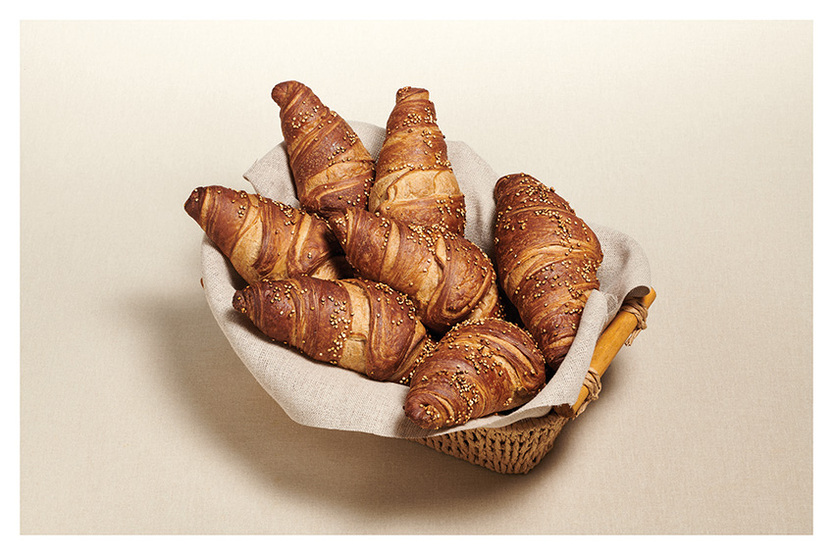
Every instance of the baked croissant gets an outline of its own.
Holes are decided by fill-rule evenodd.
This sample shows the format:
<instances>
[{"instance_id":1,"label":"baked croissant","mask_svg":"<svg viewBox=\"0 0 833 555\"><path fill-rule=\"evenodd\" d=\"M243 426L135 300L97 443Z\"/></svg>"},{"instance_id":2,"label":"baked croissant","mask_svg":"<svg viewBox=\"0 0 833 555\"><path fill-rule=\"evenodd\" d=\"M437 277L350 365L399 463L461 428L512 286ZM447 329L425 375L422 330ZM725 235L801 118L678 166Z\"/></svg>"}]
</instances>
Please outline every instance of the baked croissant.
<instances>
[{"instance_id":1,"label":"baked croissant","mask_svg":"<svg viewBox=\"0 0 833 555\"><path fill-rule=\"evenodd\" d=\"M479 247L462 237L434 228L410 225L363 210L349 209L343 214L329 218L330 226L344 250L348 263L364 278L384 283L409 296L415 304L417 313L424 325L434 332L443 333L455 324L469 318L481 318L500 314L501 308L495 272L490 260Z\"/></svg>"},{"instance_id":2,"label":"baked croissant","mask_svg":"<svg viewBox=\"0 0 833 555\"><path fill-rule=\"evenodd\" d=\"M584 307L591 291L600 287L596 273L604 257L597 236L583 220L577 216L566 200L532 176L520 173L501 177L497 182L494 191L497 212L494 237L496 266L500 282L510 302L515 306L524 325L536 340L551 368L555 370L563 359L573 342Z\"/></svg>"},{"instance_id":3,"label":"baked croissant","mask_svg":"<svg viewBox=\"0 0 833 555\"><path fill-rule=\"evenodd\" d=\"M288 153L290 168L294 178L296 193L302 208L312 212L323 214L353 206L366 209L369 190L374 178L374 161L358 136L343 118L323 104L310 88L296 81L285 81L274 86L271 97L280 107L281 126Z\"/></svg>"},{"instance_id":4,"label":"baked croissant","mask_svg":"<svg viewBox=\"0 0 833 555\"><path fill-rule=\"evenodd\" d=\"M186 212L194 219L247 283L257 282L264 278L278 279L306 275L329 279L349 277L352 273L339 244L323 219L261 195L215 185L195 188L184 205Z\"/></svg>"},{"instance_id":5,"label":"baked croissant","mask_svg":"<svg viewBox=\"0 0 833 555\"><path fill-rule=\"evenodd\" d=\"M376 179L370 191L368 209L401 221L425 226L438 224L453 233L464 235L466 220L465 198L460 189L447 154L447 146L443 135L436 122L436 110L427 90L420 88L403 87L397 91L395 105L386 123L386 136L376 163Z\"/></svg>"},{"instance_id":6,"label":"baked croissant","mask_svg":"<svg viewBox=\"0 0 833 555\"><path fill-rule=\"evenodd\" d=\"M425 429L435 430L465 423L473 419L518 407L531 399L543 388L546 378L546 363L532 337L523 329L503 319L491 318L477 321L470 320L454 327L441 339L432 352L416 366L406 398L404 408L406 416L417 425Z\"/></svg>"},{"instance_id":7,"label":"baked croissant","mask_svg":"<svg viewBox=\"0 0 833 555\"><path fill-rule=\"evenodd\" d=\"M308 277L300 277L294 279L261 281L236 292L233 298L233 309L246 315L258 329L274 341L281 342L301 351L314 359L359 372L375 380L408 384L415 362L434 344L415 315L413 306L404 294L396 292L386 285L361 279L325 280Z\"/></svg>"}]
</instances>

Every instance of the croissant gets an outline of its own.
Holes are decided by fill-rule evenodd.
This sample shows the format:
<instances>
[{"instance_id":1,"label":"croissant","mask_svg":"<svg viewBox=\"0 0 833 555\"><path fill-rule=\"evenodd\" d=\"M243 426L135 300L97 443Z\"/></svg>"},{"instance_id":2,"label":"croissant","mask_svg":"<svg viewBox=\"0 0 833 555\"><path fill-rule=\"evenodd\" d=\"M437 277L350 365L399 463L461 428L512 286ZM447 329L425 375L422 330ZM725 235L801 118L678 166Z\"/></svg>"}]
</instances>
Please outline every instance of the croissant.
<instances>
[{"instance_id":1,"label":"croissant","mask_svg":"<svg viewBox=\"0 0 833 555\"><path fill-rule=\"evenodd\" d=\"M496 275L490 260L479 247L462 237L434 228L411 225L363 210L349 209L343 214L329 218L330 226L344 250L348 263L364 278L385 283L395 289L408 295L414 302L418 316L426 327L437 333L443 333L455 324L468 318L481 318L501 314Z\"/></svg>"},{"instance_id":2,"label":"croissant","mask_svg":"<svg viewBox=\"0 0 833 555\"><path fill-rule=\"evenodd\" d=\"M280 107L281 126L288 153L290 168L294 178L296 191L300 204L305 210L323 214L353 206L366 209L369 190L374 180L374 161L358 136L343 118L323 104L310 88L296 81L287 81L275 85L271 94L272 98Z\"/></svg>"},{"instance_id":3,"label":"croissant","mask_svg":"<svg viewBox=\"0 0 833 555\"><path fill-rule=\"evenodd\" d=\"M496 265L500 283L510 302L515 306L524 325L536 340L551 368L557 369L573 342L584 307L591 291L600 287L596 273L604 257L597 236L583 220L577 216L566 200L532 176L519 173L501 177L497 182L494 191L497 213L494 233Z\"/></svg>"},{"instance_id":4,"label":"croissant","mask_svg":"<svg viewBox=\"0 0 833 555\"><path fill-rule=\"evenodd\" d=\"M403 87L397 91L395 105L386 123L386 136L377 160L376 169L376 180L370 191L368 209L401 221L425 226L439 225L452 232L463 236L466 222L465 198L460 189L447 154L447 146L443 135L436 122L436 110L427 90L420 88Z\"/></svg>"},{"instance_id":5,"label":"croissant","mask_svg":"<svg viewBox=\"0 0 833 555\"><path fill-rule=\"evenodd\" d=\"M266 280L248 285L235 293L232 304L235 310L246 315L259 330L274 341L281 342L301 351L314 359L359 372L375 380L408 384L415 362L434 344L415 315L413 306L404 294L396 292L386 285L361 279L325 280L309 277L300 277L286 280Z\"/></svg>"},{"instance_id":6,"label":"croissant","mask_svg":"<svg viewBox=\"0 0 833 555\"><path fill-rule=\"evenodd\" d=\"M471 320L455 326L439 342L431 353L418 363L414 371L404 405L405 415L421 428L435 430L465 423L473 419L511 409L528 402L543 388L546 378L546 362L529 333L504 319L489 318L477 321Z\"/></svg>"},{"instance_id":7,"label":"croissant","mask_svg":"<svg viewBox=\"0 0 833 555\"><path fill-rule=\"evenodd\" d=\"M263 278L277 279L306 275L330 279L350 276L350 270L341 248L323 219L262 196L215 185L195 188L184 205L185 210L201 227L247 283L256 282Z\"/></svg>"}]
</instances>

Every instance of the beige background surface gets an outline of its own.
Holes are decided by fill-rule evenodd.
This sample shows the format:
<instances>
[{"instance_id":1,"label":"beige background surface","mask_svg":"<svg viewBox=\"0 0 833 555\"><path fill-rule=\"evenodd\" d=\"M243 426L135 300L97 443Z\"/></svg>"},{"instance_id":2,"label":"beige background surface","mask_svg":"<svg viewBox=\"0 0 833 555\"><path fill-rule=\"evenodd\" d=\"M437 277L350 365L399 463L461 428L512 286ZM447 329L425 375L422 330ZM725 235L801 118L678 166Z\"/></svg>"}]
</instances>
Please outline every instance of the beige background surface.
<instances>
[{"instance_id":1,"label":"beige background surface","mask_svg":"<svg viewBox=\"0 0 833 555\"><path fill-rule=\"evenodd\" d=\"M808 22L595 22L69 23L24 22L21 28L21 531L25 534L217 533L648 534L812 534L812 24ZM649 255L657 297L646 331L613 362L601 399L561 433L553 452L528 476L502 476L405 441L298 426L263 391L232 352L208 310L199 283L200 230L181 208L193 187L214 183L246 188L241 174L280 140L278 111L268 95L275 82L303 80L344 117L383 125L400 85L424 86L431 91L445 136L466 142L501 174L524 170L553 186L587 219L617 228L639 241Z\"/></svg>"}]
</instances>

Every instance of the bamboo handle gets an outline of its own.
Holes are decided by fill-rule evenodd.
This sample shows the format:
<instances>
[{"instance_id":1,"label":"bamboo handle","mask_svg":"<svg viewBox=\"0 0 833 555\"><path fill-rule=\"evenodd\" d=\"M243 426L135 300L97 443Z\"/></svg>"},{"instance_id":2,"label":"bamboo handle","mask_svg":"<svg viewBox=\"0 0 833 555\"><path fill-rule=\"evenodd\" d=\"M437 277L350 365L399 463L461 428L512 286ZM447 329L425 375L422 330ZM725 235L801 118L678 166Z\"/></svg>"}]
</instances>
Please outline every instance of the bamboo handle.
<instances>
[{"instance_id":1,"label":"bamboo handle","mask_svg":"<svg viewBox=\"0 0 833 555\"><path fill-rule=\"evenodd\" d=\"M620 310L600 336L591 358L590 367L599 377L603 375L614 358L636 328L639 322L638 316L626 310ZM588 388L583 385L576 402L571 409L573 415L578 415L582 406L586 401L589 394ZM656 297L655 289L651 289L648 294L637 300L645 309L649 308Z\"/></svg>"}]
</instances>

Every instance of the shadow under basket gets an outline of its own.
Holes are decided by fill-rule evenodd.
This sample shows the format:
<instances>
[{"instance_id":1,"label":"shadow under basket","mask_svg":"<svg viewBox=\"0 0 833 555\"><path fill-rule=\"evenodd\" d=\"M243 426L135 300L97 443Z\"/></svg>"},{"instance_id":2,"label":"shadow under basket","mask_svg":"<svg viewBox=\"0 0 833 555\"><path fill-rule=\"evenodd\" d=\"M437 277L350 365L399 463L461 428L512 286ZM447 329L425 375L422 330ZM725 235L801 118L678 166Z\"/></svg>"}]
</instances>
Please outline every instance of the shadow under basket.
<instances>
[{"instance_id":1,"label":"shadow under basket","mask_svg":"<svg viewBox=\"0 0 833 555\"><path fill-rule=\"evenodd\" d=\"M541 462L545 455L551 451L558 435L567 423L581 414L589 403L597 399L601 388L600 379L622 346L630 345L641 330L646 328L648 309L656 297L656 292L652 289L645 297L626 299L619 311L600 336L591 359L590 367L576 402L572 406L556 407L542 417L526 419L501 428L478 428L411 440L446 454L503 474L526 474Z\"/></svg>"}]
</instances>

